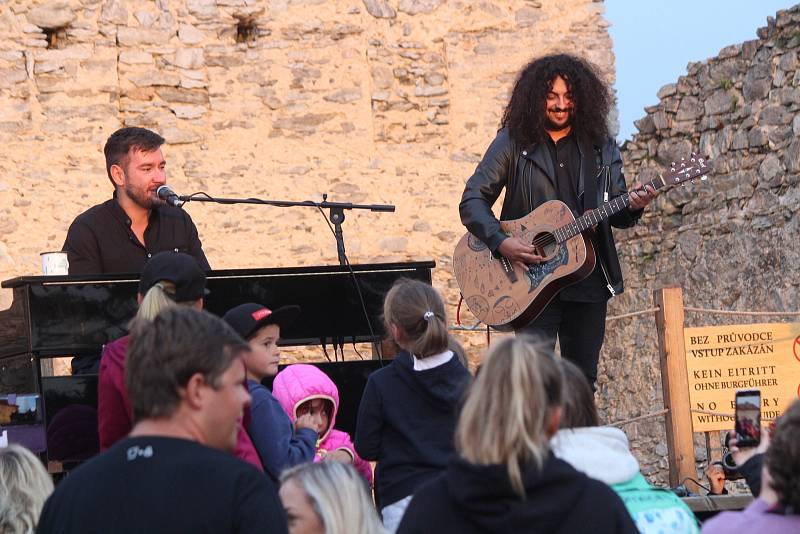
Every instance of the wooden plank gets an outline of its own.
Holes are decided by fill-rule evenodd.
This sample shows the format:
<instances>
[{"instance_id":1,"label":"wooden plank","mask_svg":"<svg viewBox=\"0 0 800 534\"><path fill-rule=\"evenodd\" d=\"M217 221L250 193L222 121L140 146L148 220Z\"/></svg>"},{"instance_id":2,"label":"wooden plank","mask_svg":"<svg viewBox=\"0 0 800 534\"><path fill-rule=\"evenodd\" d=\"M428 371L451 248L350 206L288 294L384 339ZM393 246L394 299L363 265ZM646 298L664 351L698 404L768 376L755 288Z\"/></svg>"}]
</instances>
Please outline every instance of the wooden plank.
<instances>
[{"instance_id":1,"label":"wooden plank","mask_svg":"<svg viewBox=\"0 0 800 534\"><path fill-rule=\"evenodd\" d=\"M724 495L720 496L703 496L685 497L681 499L686 503L693 512L709 512L726 511L741 510L747 507L752 501L753 497L749 495Z\"/></svg>"},{"instance_id":2,"label":"wooden plank","mask_svg":"<svg viewBox=\"0 0 800 534\"><path fill-rule=\"evenodd\" d=\"M723 445L722 436L719 431L706 432L706 440L708 456L707 455L709 465L714 462L722 460Z\"/></svg>"},{"instance_id":3,"label":"wooden plank","mask_svg":"<svg viewBox=\"0 0 800 534\"><path fill-rule=\"evenodd\" d=\"M666 428L668 452L670 485L675 487L688 477L697 478L695 462L690 405L684 343L684 313L682 291L678 286L654 290L654 302L660 308L656 315L660 354L660 361L664 406L670 410L666 416Z\"/></svg>"}]
</instances>

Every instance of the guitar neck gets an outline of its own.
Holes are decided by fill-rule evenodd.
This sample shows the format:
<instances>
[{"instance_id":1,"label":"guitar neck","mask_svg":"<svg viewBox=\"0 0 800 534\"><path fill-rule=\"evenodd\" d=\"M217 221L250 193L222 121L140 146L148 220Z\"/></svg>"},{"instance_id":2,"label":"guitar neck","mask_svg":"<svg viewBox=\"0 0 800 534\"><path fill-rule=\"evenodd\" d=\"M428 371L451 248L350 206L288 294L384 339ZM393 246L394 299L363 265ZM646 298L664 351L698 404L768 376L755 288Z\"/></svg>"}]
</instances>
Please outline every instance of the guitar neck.
<instances>
[{"instance_id":1,"label":"guitar neck","mask_svg":"<svg viewBox=\"0 0 800 534\"><path fill-rule=\"evenodd\" d=\"M582 216L576 219L572 222L557 229L554 233L558 242L563 242L594 226L626 208L630 205L630 193L625 193L605 203L593 210L588 211ZM667 184L660 176L658 179L649 182L645 186L651 186L653 189L658 190Z\"/></svg>"}]
</instances>

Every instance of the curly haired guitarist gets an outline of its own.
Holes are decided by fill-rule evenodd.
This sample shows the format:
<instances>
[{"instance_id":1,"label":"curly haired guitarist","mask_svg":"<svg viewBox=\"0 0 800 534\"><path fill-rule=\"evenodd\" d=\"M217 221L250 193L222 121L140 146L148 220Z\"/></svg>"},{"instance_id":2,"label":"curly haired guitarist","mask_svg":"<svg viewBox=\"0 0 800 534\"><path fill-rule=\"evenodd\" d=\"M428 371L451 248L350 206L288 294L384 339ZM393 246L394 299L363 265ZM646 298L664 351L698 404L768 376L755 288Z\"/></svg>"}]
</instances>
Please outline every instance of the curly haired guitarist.
<instances>
[{"instance_id":1,"label":"curly haired guitarist","mask_svg":"<svg viewBox=\"0 0 800 534\"><path fill-rule=\"evenodd\" d=\"M535 59L521 71L502 119L501 128L466 185L459 207L462 224L494 253L516 264L533 265L543 260L534 246L504 233L491 208L504 188L506 192L500 219L507 220L523 217L545 202L556 199L565 203L576 217L608 200L627 193L619 149L607 130L611 99L608 87L600 80L594 68L583 59L559 53ZM622 275L611 227L624 228L633 226L657 192L649 186L642 190L637 182L632 188L628 207L599 223L594 230L592 238L597 257L595 268L588 277L560 291L534 320L516 331L538 335L554 347L558 337L561 354L580 367L594 386L597 376L599 353L603 343L608 299L623 290Z\"/></svg>"}]
</instances>

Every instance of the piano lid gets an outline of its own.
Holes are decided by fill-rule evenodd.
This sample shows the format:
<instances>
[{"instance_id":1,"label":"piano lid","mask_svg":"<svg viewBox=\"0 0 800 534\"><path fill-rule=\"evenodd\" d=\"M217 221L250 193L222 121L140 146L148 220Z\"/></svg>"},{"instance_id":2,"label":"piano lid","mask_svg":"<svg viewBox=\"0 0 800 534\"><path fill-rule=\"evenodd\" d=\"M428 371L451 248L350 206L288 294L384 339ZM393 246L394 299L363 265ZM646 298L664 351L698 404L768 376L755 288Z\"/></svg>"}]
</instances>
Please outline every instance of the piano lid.
<instances>
[{"instance_id":1,"label":"piano lid","mask_svg":"<svg viewBox=\"0 0 800 534\"><path fill-rule=\"evenodd\" d=\"M405 277L430 282L434 261L353 265L353 274L344 266L336 265L257 269L240 269L209 271L207 285L210 292L205 301L206 309L220 316L232 307L245 302L257 302L273 308L288 304L299 304L302 309L301 317L282 333L283 345L300 345L362 342L375 341L383 337L382 310L383 297L395 280ZM41 356L71 354L98 354L105 343L125 334L125 327L137 311L136 297L139 275L130 273L87 276L34 276L20 277L2 282L2 287L14 288L14 301L11 308L0 313L0 358L26 352ZM353 281L353 276L357 279L364 305Z\"/></svg>"}]
</instances>

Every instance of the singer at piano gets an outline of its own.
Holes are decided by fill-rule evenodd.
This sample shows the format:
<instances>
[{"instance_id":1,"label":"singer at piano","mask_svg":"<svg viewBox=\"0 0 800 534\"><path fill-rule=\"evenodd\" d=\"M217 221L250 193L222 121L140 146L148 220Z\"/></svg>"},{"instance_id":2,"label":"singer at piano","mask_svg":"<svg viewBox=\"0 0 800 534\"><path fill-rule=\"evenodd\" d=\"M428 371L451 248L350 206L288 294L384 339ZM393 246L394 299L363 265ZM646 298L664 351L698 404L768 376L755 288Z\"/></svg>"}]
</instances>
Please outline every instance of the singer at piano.
<instances>
[{"instance_id":1,"label":"singer at piano","mask_svg":"<svg viewBox=\"0 0 800 534\"><path fill-rule=\"evenodd\" d=\"M165 160L161 148L165 141L163 137L147 129L136 127L125 127L114 132L106 142L104 149L108 177L114 187L113 198L94 206L76 217L70 226L63 249L68 255L70 275L114 273L140 273L149 258L159 252L173 250L194 256L203 270L211 270L203 251L196 227L188 213L179 208L167 204L157 193L158 188L166 184Z\"/></svg>"}]
</instances>

